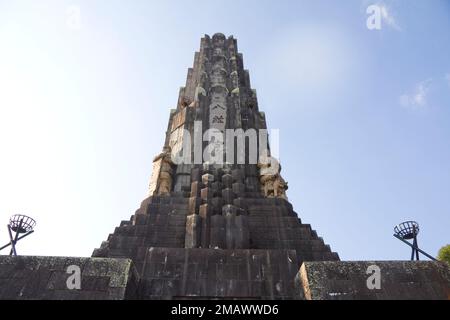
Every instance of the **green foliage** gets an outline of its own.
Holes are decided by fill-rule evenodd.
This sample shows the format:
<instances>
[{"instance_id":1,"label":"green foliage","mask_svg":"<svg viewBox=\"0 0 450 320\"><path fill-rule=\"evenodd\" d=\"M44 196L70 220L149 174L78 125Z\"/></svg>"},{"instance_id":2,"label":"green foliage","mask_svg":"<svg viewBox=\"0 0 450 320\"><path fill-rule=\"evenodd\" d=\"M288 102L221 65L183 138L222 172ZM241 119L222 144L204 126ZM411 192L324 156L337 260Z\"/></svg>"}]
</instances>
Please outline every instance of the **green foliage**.
<instances>
[{"instance_id":1,"label":"green foliage","mask_svg":"<svg viewBox=\"0 0 450 320\"><path fill-rule=\"evenodd\" d=\"M441 261L448 262L446 263L450 264L450 245L445 245L447 246L442 247L439 251L437 259Z\"/></svg>"}]
</instances>

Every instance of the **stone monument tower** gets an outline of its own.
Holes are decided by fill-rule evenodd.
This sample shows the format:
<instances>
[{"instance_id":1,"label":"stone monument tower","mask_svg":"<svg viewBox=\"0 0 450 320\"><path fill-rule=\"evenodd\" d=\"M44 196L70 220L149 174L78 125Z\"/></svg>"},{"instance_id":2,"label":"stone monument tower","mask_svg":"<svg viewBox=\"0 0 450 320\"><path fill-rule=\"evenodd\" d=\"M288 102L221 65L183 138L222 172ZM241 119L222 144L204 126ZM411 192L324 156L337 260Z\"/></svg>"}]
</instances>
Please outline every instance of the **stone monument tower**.
<instances>
[{"instance_id":1,"label":"stone monument tower","mask_svg":"<svg viewBox=\"0 0 450 320\"><path fill-rule=\"evenodd\" d=\"M154 158L148 196L130 219L123 221L90 257L0 256L0 299L105 299L112 300L143 299L295 299L318 300L403 299L450 299L450 268L445 262L427 261L342 261L308 224L303 224L287 199L286 192L288 184L282 177L273 140L269 148L264 112L260 112L255 91L251 89L248 71L244 69L242 55L238 53L236 40L232 37L227 38L222 34L202 38L200 50L195 56L193 69L189 69L186 84L180 91L176 109L171 111L165 140L161 153Z\"/></svg>"},{"instance_id":2,"label":"stone monument tower","mask_svg":"<svg viewBox=\"0 0 450 320\"><path fill-rule=\"evenodd\" d=\"M298 298L294 279L303 261L335 261L340 259L308 224L303 224L287 199L287 182L282 178L279 163L271 154L266 133L267 129L265 115L260 111L255 90L251 89L249 73L243 66L243 57L238 51L236 39L218 33L201 39L200 51L195 53L194 64L188 71L186 85L180 89L177 107L171 111L165 141L161 153L154 158L148 196L130 219L122 222L101 246L93 252L93 257L131 258L140 276L139 296L144 299L201 298L247 298L292 299Z\"/></svg>"}]
</instances>

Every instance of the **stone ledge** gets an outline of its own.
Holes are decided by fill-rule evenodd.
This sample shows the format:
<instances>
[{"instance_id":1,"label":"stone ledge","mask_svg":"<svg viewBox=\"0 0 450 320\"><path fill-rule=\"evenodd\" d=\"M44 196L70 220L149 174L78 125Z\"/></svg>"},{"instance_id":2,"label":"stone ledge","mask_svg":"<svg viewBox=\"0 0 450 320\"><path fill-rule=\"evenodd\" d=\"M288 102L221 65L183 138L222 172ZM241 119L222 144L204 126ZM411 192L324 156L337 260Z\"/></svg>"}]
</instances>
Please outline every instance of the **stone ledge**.
<instances>
[{"instance_id":1,"label":"stone ledge","mask_svg":"<svg viewBox=\"0 0 450 320\"><path fill-rule=\"evenodd\" d=\"M19 299L26 300L30 299L37 300L90 300L94 299L103 300L114 300L135 299L138 282L138 276L130 259L98 258L61 257L41 256L0 256L0 299L14 300ZM72 265L79 266L81 273L81 288L70 290L67 286L67 280L74 273L67 273L67 268Z\"/></svg>"},{"instance_id":2,"label":"stone ledge","mask_svg":"<svg viewBox=\"0 0 450 320\"><path fill-rule=\"evenodd\" d=\"M303 263L296 277L296 287L303 291L306 299L313 300L424 300L450 300L450 268L447 264L440 262L422 261L334 261L332 262L307 262ZM367 270L371 266L378 266L380 271L380 288L370 290L367 285L368 278L374 273Z\"/></svg>"}]
</instances>

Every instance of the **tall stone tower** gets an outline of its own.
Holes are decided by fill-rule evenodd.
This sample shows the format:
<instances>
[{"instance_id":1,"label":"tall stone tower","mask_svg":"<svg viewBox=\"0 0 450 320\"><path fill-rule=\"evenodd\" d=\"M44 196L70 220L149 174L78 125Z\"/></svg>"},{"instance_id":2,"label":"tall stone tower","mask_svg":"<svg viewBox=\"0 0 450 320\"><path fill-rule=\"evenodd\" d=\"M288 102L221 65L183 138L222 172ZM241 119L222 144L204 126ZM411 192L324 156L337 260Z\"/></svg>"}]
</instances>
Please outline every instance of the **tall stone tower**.
<instances>
[{"instance_id":1,"label":"tall stone tower","mask_svg":"<svg viewBox=\"0 0 450 320\"><path fill-rule=\"evenodd\" d=\"M273 142L269 148L264 115L259 109L255 91L251 89L248 71L244 70L242 55L238 53L236 41L233 37L226 38L223 34L215 34L212 38L205 36L201 41L200 52L195 54L194 67L188 71L186 86L181 88L176 109L171 111L165 141L161 153L154 158L148 196L130 219L122 222L91 257L0 256L0 299L88 300L93 299L125 300L130 299L296 299L319 300L450 299L450 268L445 262L427 261L342 261L308 224L303 224L287 199L287 183L282 177Z\"/></svg>"},{"instance_id":2,"label":"tall stone tower","mask_svg":"<svg viewBox=\"0 0 450 320\"><path fill-rule=\"evenodd\" d=\"M248 69L244 70L242 54L238 53L236 40L219 33L201 39L200 51L195 53L194 66L188 70L186 85L180 91L176 109L171 110L162 153L155 157L148 196L130 219L122 222L101 246L93 252L93 257L131 258L140 276L139 297L143 299L234 298L292 299L301 298L294 279L303 261L331 261L340 259L308 224L303 224L286 197L287 184L280 174L281 168L271 155L268 143L263 134L267 129L265 115L259 109L256 93L251 87ZM224 132L233 132L235 136L229 136ZM230 148L220 148L233 142Z\"/></svg>"}]
</instances>

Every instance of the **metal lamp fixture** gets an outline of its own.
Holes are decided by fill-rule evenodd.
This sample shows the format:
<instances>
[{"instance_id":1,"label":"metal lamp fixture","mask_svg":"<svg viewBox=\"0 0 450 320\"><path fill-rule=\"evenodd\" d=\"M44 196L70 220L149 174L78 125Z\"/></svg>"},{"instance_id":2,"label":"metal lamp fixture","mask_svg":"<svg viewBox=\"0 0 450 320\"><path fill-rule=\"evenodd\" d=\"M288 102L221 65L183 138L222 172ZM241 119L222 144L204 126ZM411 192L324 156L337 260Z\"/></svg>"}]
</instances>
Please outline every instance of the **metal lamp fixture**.
<instances>
[{"instance_id":1,"label":"metal lamp fixture","mask_svg":"<svg viewBox=\"0 0 450 320\"><path fill-rule=\"evenodd\" d=\"M412 248L411 261L415 260L419 260L419 252L432 260L436 260L436 259L419 248L417 238L420 230L419 225L416 221L408 221L401 223L394 228L394 237L400 240ZM412 244L407 240L413 240Z\"/></svg>"},{"instance_id":2,"label":"metal lamp fixture","mask_svg":"<svg viewBox=\"0 0 450 320\"><path fill-rule=\"evenodd\" d=\"M2 250L10 246L11 246L9 255L17 256L16 246L17 242L22 239L34 232L34 228L36 224L35 220L25 215L16 214L18 215L13 215L10 219L9 223L7 226L10 238L10 242L4 246L0 248Z\"/></svg>"}]
</instances>

